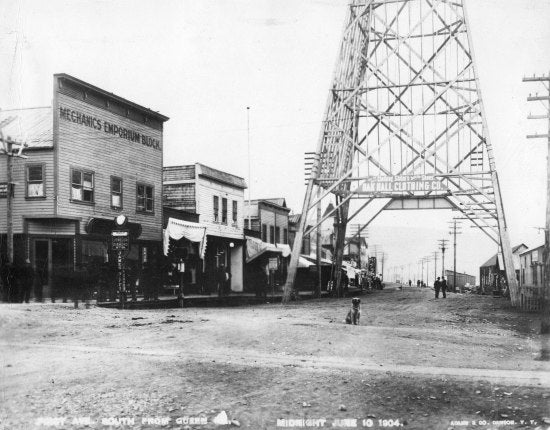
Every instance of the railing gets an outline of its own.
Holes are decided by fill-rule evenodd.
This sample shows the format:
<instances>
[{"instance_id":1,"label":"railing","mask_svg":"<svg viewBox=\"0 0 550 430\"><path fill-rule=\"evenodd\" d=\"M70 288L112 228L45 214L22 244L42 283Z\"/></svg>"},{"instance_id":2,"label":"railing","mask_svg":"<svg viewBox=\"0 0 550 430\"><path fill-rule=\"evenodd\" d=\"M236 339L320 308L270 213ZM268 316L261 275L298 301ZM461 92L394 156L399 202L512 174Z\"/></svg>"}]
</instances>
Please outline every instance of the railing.
<instances>
[{"instance_id":1,"label":"railing","mask_svg":"<svg viewBox=\"0 0 550 430\"><path fill-rule=\"evenodd\" d=\"M525 311L532 312L536 312L541 310L542 306L543 293L542 286L522 285L519 289L520 304L520 308Z\"/></svg>"}]
</instances>

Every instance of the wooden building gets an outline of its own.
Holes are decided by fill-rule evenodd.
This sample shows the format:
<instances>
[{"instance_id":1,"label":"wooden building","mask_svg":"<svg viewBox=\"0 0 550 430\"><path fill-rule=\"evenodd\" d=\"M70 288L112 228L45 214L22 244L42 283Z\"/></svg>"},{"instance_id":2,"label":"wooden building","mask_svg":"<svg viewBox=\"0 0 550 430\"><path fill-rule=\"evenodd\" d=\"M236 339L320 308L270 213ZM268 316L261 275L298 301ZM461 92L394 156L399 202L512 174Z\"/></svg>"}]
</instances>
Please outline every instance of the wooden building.
<instances>
[{"instance_id":1,"label":"wooden building","mask_svg":"<svg viewBox=\"0 0 550 430\"><path fill-rule=\"evenodd\" d=\"M530 311L537 311L541 309L543 296L543 290L545 283L545 277L543 253L544 253L544 244L535 248L529 249L519 254L520 266L520 275L519 279L520 293L520 306L523 310Z\"/></svg>"},{"instance_id":2,"label":"wooden building","mask_svg":"<svg viewBox=\"0 0 550 430\"><path fill-rule=\"evenodd\" d=\"M467 284L472 288L475 288L476 277L465 273L455 272L451 270L445 269L445 277L447 281L448 291L453 292L464 292ZM456 286L455 283L455 278L456 280Z\"/></svg>"},{"instance_id":3,"label":"wooden building","mask_svg":"<svg viewBox=\"0 0 550 430\"><path fill-rule=\"evenodd\" d=\"M51 285L57 271L69 272L89 263L109 261L109 240L115 217L121 214L128 216L131 242L128 258L138 263L155 262L160 255L162 240L162 204L163 126L168 117L66 74L56 74L53 78L53 103L52 107L14 111L2 111L0 119L16 118L3 129L4 134L28 143L23 152L28 158L13 158L13 211L14 253L16 264L28 258L42 277L44 284ZM6 217L0 217L0 232L2 239L2 253L6 252ZM6 213L6 194L0 200L0 213ZM6 168L0 168L0 183L7 181ZM0 166L6 166L8 157L0 155Z\"/></svg>"},{"instance_id":4,"label":"wooden building","mask_svg":"<svg viewBox=\"0 0 550 430\"><path fill-rule=\"evenodd\" d=\"M484 263L480 268L480 287L478 292L481 294L497 295L508 295L508 288L506 284L506 279L503 260L501 254L497 253ZM529 248L524 244L520 244L512 248L514 267L518 281L519 279L520 266L519 257L520 253L521 253Z\"/></svg>"},{"instance_id":5,"label":"wooden building","mask_svg":"<svg viewBox=\"0 0 550 430\"><path fill-rule=\"evenodd\" d=\"M289 227L289 244L291 248L293 248L295 239L301 218L301 214L292 214L294 215L289 215L289 219L288 223ZM308 235L303 237L302 241L302 245L300 253L306 255L310 255L311 251L311 242L310 235ZM309 224L307 227L311 227Z\"/></svg>"},{"instance_id":6,"label":"wooden building","mask_svg":"<svg viewBox=\"0 0 550 430\"><path fill-rule=\"evenodd\" d=\"M245 269L246 291L254 291L256 287L255 282L261 276L254 276L261 270L268 272L269 260L277 262L277 268L273 269L274 283L281 286L286 280L288 262L291 250L289 244L289 209L284 198L270 198L245 201L244 222L247 229L259 233L260 242L253 237L247 237L247 252Z\"/></svg>"},{"instance_id":7,"label":"wooden building","mask_svg":"<svg viewBox=\"0 0 550 430\"><path fill-rule=\"evenodd\" d=\"M225 268L231 273L230 290L237 292L243 291L243 255L244 251L243 212L244 192L246 185L243 178L197 163L190 165L163 167L163 201L165 206L198 214L200 225L204 227L206 238L204 253L201 257L202 262L203 292L216 292L216 273L221 266ZM185 230L192 230L202 227L190 224L186 225L180 223L180 234L186 234Z\"/></svg>"}]
</instances>

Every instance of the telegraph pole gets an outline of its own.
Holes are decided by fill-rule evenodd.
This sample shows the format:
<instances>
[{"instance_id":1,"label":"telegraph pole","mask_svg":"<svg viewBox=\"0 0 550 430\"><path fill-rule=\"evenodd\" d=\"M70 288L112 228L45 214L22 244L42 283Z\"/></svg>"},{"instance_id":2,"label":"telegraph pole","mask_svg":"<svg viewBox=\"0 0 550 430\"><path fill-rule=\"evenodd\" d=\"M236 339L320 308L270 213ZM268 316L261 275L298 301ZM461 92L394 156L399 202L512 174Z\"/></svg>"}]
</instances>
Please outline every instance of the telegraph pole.
<instances>
[{"instance_id":1,"label":"telegraph pole","mask_svg":"<svg viewBox=\"0 0 550 430\"><path fill-rule=\"evenodd\" d=\"M528 77L524 78L522 82L535 82L543 85L548 95L539 96L537 92L533 97L530 93L526 101L539 101L544 104L546 112L540 115L529 115L527 119L542 120L546 120L548 124L548 130L546 134L541 134L527 135L527 139L540 138L546 138L548 150L547 163L547 201L545 231L544 266L543 301L542 305L541 334L550 334L550 291L549 293L550 285L550 73L547 75ZM546 341L541 353L541 358L546 360L550 359L550 351Z\"/></svg>"},{"instance_id":2,"label":"telegraph pole","mask_svg":"<svg viewBox=\"0 0 550 430\"><path fill-rule=\"evenodd\" d=\"M6 215L7 219L7 251L8 263L13 264L14 260L13 233L13 215L12 202L14 194L13 171L13 163L12 159L15 157L22 158L28 158L22 154L23 148L27 146L25 143L13 140L8 136L4 136L2 129L12 122L18 117L14 116L11 116L0 122L0 141L2 145L0 152L6 154L7 158L7 185L6 189L7 207L7 211ZM16 152L14 149L14 145L18 145L20 149Z\"/></svg>"},{"instance_id":3,"label":"telegraph pole","mask_svg":"<svg viewBox=\"0 0 550 430\"><path fill-rule=\"evenodd\" d=\"M436 251L433 252L434 266L434 279L437 279L437 261L439 253Z\"/></svg>"},{"instance_id":4,"label":"telegraph pole","mask_svg":"<svg viewBox=\"0 0 550 430\"><path fill-rule=\"evenodd\" d=\"M450 222L452 231L449 232L449 234L453 235L453 288L456 293L456 271L457 273L456 264L456 260L457 238L457 234L461 234L461 232L457 230L457 223L458 219L454 218L452 222ZM462 227L459 224L458 227Z\"/></svg>"},{"instance_id":5,"label":"telegraph pole","mask_svg":"<svg viewBox=\"0 0 550 430\"><path fill-rule=\"evenodd\" d=\"M445 252L448 241L447 239L443 239L439 240L439 248L441 249L442 253L442 277L445 277Z\"/></svg>"}]
</instances>

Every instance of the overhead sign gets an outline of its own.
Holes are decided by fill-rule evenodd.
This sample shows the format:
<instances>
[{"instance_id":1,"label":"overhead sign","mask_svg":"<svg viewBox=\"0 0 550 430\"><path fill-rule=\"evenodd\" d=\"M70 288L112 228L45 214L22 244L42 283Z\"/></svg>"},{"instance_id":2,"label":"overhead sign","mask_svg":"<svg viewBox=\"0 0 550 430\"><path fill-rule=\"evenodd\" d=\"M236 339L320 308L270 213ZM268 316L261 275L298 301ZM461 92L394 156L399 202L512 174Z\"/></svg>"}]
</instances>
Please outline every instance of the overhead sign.
<instances>
[{"instance_id":1,"label":"overhead sign","mask_svg":"<svg viewBox=\"0 0 550 430\"><path fill-rule=\"evenodd\" d=\"M385 194L398 193L400 194L408 192L423 192L444 191L446 188L440 180L431 175L408 175L404 176L374 176L365 178L365 182L360 185L358 193L363 194L372 194L381 193Z\"/></svg>"},{"instance_id":2,"label":"overhead sign","mask_svg":"<svg viewBox=\"0 0 550 430\"><path fill-rule=\"evenodd\" d=\"M102 130L106 133L112 135L125 139L131 142L137 142L157 150L161 150L160 140L151 137L130 129L109 122L90 115L67 108L61 107L59 109L59 117L64 120L79 124L86 127L92 128L98 131Z\"/></svg>"}]
</instances>

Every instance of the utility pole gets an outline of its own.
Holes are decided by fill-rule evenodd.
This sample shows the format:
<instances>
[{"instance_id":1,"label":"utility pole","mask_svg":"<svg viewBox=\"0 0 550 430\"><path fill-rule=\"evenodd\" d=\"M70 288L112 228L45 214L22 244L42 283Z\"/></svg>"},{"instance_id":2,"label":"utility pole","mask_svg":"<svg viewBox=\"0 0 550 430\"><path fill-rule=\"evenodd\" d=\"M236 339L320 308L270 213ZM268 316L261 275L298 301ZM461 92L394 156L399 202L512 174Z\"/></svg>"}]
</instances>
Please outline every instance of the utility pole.
<instances>
[{"instance_id":1,"label":"utility pole","mask_svg":"<svg viewBox=\"0 0 550 430\"><path fill-rule=\"evenodd\" d=\"M439 255L440 254L436 251L433 252L434 266L434 279L437 279L437 260Z\"/></svg>"},{"instance_id":2,"label":"utility pole","mask_svg":"<svg viewBox=\"0 0 550 430\"><path fill-rule=\"evenodd\" d=\"M440 239L438 245L439 245L439 249L441 249L442 253L442 278L446 277L445 276L445 252L448 241L447 239Z\"/></svg>"},{"instance_id":3,"label":"utility pole","mask_svg":"<svg viewBox=\"0 0 550 430\"><path fill-rule=\"evenodd\" d=\"M452 222L450 222L450 226L452 230L448 233L452 235L453 235L453 288L456 293L456 271L457 273L456 264L456 260L457 238L457 234L461 234L463 233L458 230L457 231L457 227L461 228L460 223L457 224L458 219L454 218Z\"/></svg>"},{"instance_id":4,"label":"utility pole","mask_svg":"<svg viewBox=\"0 0 550 430\"><path fill-rule=\"evenodd\" d=\"M12 122L18 117L14 116L11 116L0 122L0 141L3 145L0 149L0 154L6 154L7 158L7 185L6 189L7 207L7 211L6 215L7 219L7 251L8 263L13 264L14 260L13 233L13 209L12 209L14 193L13 172L13 157L24 158L28 158L22 154L23 148L27 146L25 143L11 139L10 136L4 136L2 129ZM14 145L18 145L18 151L14 151Z\"/></svg>"},{"instance_id":5,"label":"utility pole","mask_svg":"<svg viewBox=\"0 0 550 430\"><path fill-rule=\"evenodd\" d=\"M546 120L548 124L548 130L546 134L541 134L527 135L527 139L538 138L546 138L548 150L547 163L547 201L545 231L544 262L543 300L542 306L541 329L541 334L550 334L550 238L550 73L547 75L528 77L524 78L522 82L535 82L543 85L548 94L540 96L536 92L534 96L530 94L526 101L540 101L544 106L546 113L539 115L529 115L527 119L542 120ZM546 360L550 359L550 350L546 339L541 352L541 358Z\"/></svg>"}]
</instances>

